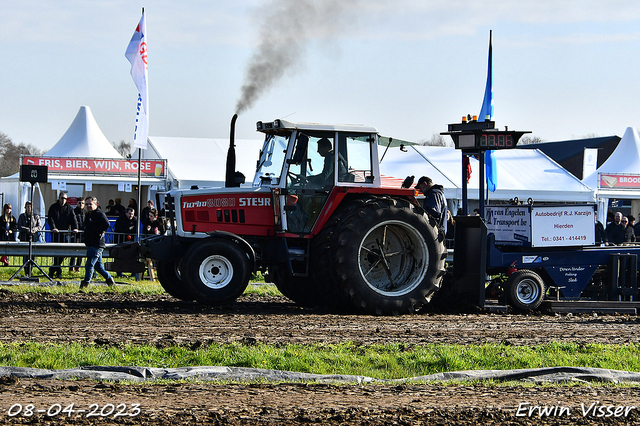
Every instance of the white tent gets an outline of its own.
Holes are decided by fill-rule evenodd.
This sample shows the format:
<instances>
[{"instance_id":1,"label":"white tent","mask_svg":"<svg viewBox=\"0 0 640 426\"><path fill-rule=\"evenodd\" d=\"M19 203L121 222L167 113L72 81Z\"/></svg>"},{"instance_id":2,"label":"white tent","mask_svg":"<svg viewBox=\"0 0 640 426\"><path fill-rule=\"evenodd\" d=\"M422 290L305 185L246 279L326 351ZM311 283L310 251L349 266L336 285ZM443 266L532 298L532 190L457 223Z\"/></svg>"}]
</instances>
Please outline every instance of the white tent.
<instances>
[{"instance_id":1,"label":"white tent","mask_svg":"<svg viewBox=\"0 0 640 426\"><path fill-rule=\"evenodd\" d=\"M137 175L125 176L114 176L107 173L86 173L74 171L65 172L55 171L50 165L47 184L36 184L34 194L34 212L44 217L48 208L57 198L57 191L56 187L61 181L65 185L70 197L83 197L90 194L86 189L88 183L92 185L91 194L98 197L102 204L106 205L107 199L122 196L117 189L120 182L127 182L134 186L137 182ZM54 146L43 155L48 161L54 161L65 158L76 159L80 158L104 160L110 159L124 161L122 157L106 138L100 129L88 106L81 106L70 126ZM0 191L4 194L5 202L11 203L16 215L23 211L24 202L28 199L30 184L19 181L19 173L0 179ZM164 179L152 177L142 177L141 184L149 188L154 185L164 185ZM132 192L129 197L136 198L137 194ZM38 164L32 161L27 161L28 164ZM123 199L125 206L127 200Z\"/></svg>"},{"instance_id":2,"label":"white tent","mask_svg":"<svg viewBox=\"0 0 640 426\"><path fill-rule=\"evenodd\" d=\"M595 202L594 191L564 169L539 150L496 150L497 180L497 190L489 193L489 201L494 200L507 201L516 197L525 202L529 197L538 202ZM407 175L414 175L416 183L419 176L428 176L437 184L443 185L450 209L455 212L462 199L462 152L451 147L432 147L412 145L405 148L405 153L398 148L389 148L380 165L381 174L385 177L383 183L395 182L397 187ZM470 161L472 171L467 193L468 200L479 200L478 188L479 162L472 157ZM381 157L386 147L379 147ZM390 176L396 180L389 180Z\"/></svg>"},{"instance_id":3,"label":"white tent","mask_svg":"<svg viewBox=\"0 0 640 426\"><path fill-rule=\"evenodd\" d=\"M609 199L625 199L640 200L640 186L636 185L636 188L626 188L622 186L610 185L600 185L600 175L612 174L621 176L624 175L633 175L638 176L640 173L640 140L637 130L632 127L628 127L614 152L597 170L584 178L582 182L597 191L599 219L602 223L606 223L606 216ZM640 202L636 200L632 206L632 212L640 211Z\"/></svg>"},{"instance_id":4,"label":"white tent","mask_svg":"<svg viewBox=\"0 0 640 426\"><path fill-rule=\"evenodd\" d=\"M223 187L225 183L227 153L230 139L164 137L150 136L148 147L143 153L144 159L168 158L168 180L171 184L171 189L187 189L194 185L201 187ZM246 184L250 185L254 177L257 162L262 144L262 140L235 139L236 169L244 174Z\"/></svg>"},{"instance_id":5,"label":"white tent","mask_svg":"<svg viewBox=\"0 0 640 426\"><path fill-rule=\"evenodd\" d=\"M122 158L122 156L111 144L103 134L91 112L89 106L81 106L75 118L65 133L59 140L44 156L51 157L95 158Z\"/></svg>"}]
</instances>

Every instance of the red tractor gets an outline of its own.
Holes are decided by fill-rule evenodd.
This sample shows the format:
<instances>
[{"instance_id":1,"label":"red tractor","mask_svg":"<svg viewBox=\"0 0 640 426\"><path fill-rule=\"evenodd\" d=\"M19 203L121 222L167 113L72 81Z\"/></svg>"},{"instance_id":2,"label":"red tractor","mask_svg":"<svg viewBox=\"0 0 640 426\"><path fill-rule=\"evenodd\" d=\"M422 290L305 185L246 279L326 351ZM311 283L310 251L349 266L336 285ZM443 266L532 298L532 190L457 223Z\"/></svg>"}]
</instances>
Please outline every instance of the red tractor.
<instances>
[{"instance_id":1,"label":"red tractor","mask_svg":"<svg viewBox=\"0 0 640 426\"><path fill-rule=\"evenodd\" d=\"M156 260L159 281L168 293L180 299L215 305L232 302L243 293L253 272L261 271L284 295L303 306L325 306L382 315L394 315L415 312L428 302L441 283L445 270L446 251L442 233L416 200L414 190L382 187L378 157L378 134L375 128L351 125L325 125L287 122L283 120L257 123L257 131L264 133L265 137L252 186L240 187L245 178L235 170L235 154L233 146L235 118L233 118L225 188L192 189L171 191L165 196L166 216L174 223L169 235L157 236L143 242L139 250L141 256Z\"/></svg>"}]
</instances>

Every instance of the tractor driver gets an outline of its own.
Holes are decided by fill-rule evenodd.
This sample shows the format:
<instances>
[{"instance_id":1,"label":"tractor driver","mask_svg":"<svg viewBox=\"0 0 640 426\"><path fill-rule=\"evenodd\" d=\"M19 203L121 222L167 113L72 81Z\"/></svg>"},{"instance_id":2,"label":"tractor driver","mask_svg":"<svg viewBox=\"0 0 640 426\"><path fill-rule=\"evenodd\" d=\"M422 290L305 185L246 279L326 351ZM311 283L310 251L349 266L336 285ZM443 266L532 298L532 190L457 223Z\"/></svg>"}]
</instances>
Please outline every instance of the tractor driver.
<instances>
[{"instance_id":1,"label":"tractor driver","mask_svg":"<svg viewBox=\"0 0 640 426\"><path fill-rule=\"evenodd\" d=\"M323 168L320 174L314 175L308 177L308 183L322 187L333 184L334 172L334 163L335 153L332 148L332 144L330 140L326 138L321 138L317 143L317 153L324 158ZM339 155L339 169L338 171L340 176L346 175L347 173L346 161Z\"/></svg>"}]
</instances>

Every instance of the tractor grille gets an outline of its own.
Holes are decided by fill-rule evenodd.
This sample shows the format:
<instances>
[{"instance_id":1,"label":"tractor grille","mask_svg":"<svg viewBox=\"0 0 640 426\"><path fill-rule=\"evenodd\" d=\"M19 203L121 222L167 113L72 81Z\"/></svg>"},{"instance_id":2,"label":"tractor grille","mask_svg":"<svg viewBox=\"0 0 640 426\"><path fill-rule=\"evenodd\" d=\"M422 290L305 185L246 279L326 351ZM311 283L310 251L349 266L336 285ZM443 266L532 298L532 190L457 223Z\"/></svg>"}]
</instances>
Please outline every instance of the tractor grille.
<instances>
[{"instance_id":1,"label":"tractor grille","mask_svg":"<svg viewBox=\"0 0 640 426\"><path fill-rule=\"evenodd\" d=\"M185 220L188 222L203 222L205 223L210 222L233 223L245 223L245 213L244 209L217 209L215 212L215 219L210 219L210 210L186 211L185 214Z\"/></svg>"}]
</instances>

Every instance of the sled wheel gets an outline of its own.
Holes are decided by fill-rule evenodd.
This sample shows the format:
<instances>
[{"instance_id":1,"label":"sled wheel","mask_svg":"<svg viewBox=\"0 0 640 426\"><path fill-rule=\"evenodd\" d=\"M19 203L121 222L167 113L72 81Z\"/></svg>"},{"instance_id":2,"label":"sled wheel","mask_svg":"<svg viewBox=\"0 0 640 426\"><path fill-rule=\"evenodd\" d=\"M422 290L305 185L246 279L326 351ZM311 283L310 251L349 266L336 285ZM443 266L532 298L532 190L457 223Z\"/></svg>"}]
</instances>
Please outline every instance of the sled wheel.
<instances>
[{"instance_id":1,"label":"sled wheel","mask_svg":"<svg viewBox=\"0 0 640 426\"><path fill-rule=\"evenodd\" d=\"M193 245L185 255L181 263L180 270L182 279L195 300L204 304L215 305L231 303L244 292L248 284L250 273L247 255L233 242L224 240L203 242Z\"/></svg>"},{"instance_id":2,"label":"sled wheel","mask_svg":"<svg viewBox=\"0 0 640 426\"><path fill-rule=\"evenodd\" d=\"M533 271L529 270L518 270L507 279L506 286L509 303L516 311L527 312L537 309L541 304L544 298L546 290L545 284L541 277Z\"/></svg>"},{"instance_id":3,"label":"sled wheel","mask_svg":"<svg viewBox=\"0 0 640 426\"><path fill-rule=\"evenodd\" d=\"M164 290L170 295L175 298L186 301L190 301L194 299L193 297L182 280L179 271L179 265L180 261L176 262L157 261L157 270L158 278Z\"/></svg>"},{"instance_id":4,"label":"sled wheel","mask_svg":"<svg viewBox=\"0 0 640 426\"><path fill-rule=\"evenodd\" d=\"M387 199L372 200L359 209L351 211L351 215L341 222L345 224L336 234L336 240L331 246L338 285L356 308L378 315L396 315L415 312L428 302L435 291L439 289L442 277L445 273L444 264L446 259L443 238L436 225L423 211L404 199Z\"/></svg>"}]
</instances>

